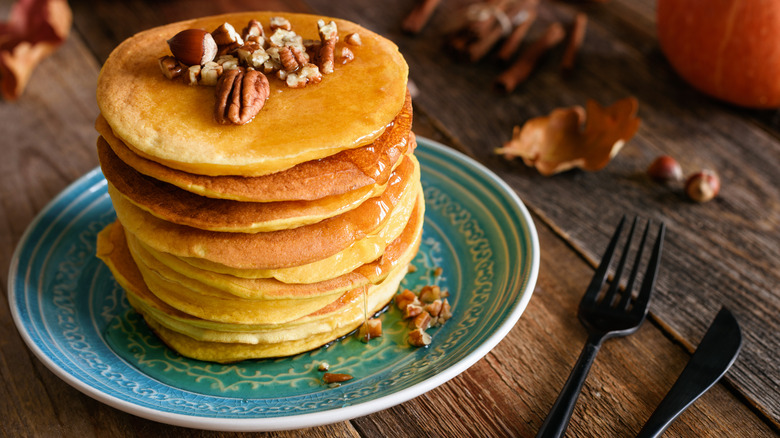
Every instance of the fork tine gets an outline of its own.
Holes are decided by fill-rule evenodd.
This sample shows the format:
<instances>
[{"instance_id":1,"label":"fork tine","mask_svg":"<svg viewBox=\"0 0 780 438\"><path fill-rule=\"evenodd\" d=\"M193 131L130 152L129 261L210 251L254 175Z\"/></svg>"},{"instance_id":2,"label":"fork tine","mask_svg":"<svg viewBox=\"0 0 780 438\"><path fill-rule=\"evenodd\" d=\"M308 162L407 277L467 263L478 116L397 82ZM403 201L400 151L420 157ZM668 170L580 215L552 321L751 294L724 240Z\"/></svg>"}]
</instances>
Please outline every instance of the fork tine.
<instances>
[{"instance_id":1,"label":"fork tine","mask_svg":"<svg viewBox=\"0 0 780 438\"><path fill-rule=\"evenodd\" d=\"M630 231L617 267L613 276L613 280L610 285L605 295L603 300L601 300L602 304L608 307L611 307L620 284L620 279L627 260L628 254L629 254L636 226L638 222L638 217L634 217ZM625 290L630 291L630 288Z\"/></svg>"},{"instance_id":2,"label":"fork tine","mask_svg":"<svg viewBox=\"0 0 780 438\"><path fill-rule=\"evenodd\" d=\"M653 250L638 297L632 308L633 313L641 312L643 314L647 312L647 307L655 282L660 263L660 259L666 227L664 223L660 223L659 230Z\"/></svg>"},{"instance_id":3,"label":"fork tine","mask_svg":"<svg viewBox=\"0 0 780 438\"><path fill-rule=\"evenodd\" d=\"M595 302L606 280L609 266L613 257L615 248L622 232L622 230L626 220L626 216L624 215L616 229L596 271L584 295L580 305Z\"/></svg>"},{"instance_id":4,"label":"fork tine","mask_svg":"<svg viewBox=\"0 0 780 438\"><path fill-rule=\"evenodd\" d=\"M636 253L636 257L624 291L624 293L617 307L619 309L627 309L638 273L639 267L641 263L644 248L649 232L651 222L649 220L645 228L641 241Z\"/></svg>"}]
</instances>

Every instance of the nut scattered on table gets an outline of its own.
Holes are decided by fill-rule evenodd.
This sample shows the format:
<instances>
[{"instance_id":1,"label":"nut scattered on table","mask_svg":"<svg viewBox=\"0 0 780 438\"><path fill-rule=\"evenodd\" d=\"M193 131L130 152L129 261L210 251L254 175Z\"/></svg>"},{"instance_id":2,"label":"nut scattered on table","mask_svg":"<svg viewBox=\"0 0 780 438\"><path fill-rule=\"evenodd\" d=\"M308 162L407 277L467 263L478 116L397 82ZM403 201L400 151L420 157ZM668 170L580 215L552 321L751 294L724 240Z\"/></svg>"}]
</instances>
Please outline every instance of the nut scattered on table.
<instances>
[{"instance_id":1,"label":"nut scattered on table","mask_svg":"<svg viewBox=\"0 0 780 438\"><path fill-rule=\"evenodd\" d=\"M679 163L672 157L668 155L661 155L654 160L647 169L648 176L654 181L660 183L667 183L681 181L683 177L683 172Z\"/></svg>"},{"instance_id":2,"label":"nut scattered on table","mask_svg":"<svg viewBox=\"0 0 780 438\"><path fill-rule=\"evenodd\" d=\"M719 193L721 184L719 176L712 170L705 169L693 174L687 178L685 186L685 193L690 199L696 202L707 202L715 198Z\"/></svg>"}]
</instances>

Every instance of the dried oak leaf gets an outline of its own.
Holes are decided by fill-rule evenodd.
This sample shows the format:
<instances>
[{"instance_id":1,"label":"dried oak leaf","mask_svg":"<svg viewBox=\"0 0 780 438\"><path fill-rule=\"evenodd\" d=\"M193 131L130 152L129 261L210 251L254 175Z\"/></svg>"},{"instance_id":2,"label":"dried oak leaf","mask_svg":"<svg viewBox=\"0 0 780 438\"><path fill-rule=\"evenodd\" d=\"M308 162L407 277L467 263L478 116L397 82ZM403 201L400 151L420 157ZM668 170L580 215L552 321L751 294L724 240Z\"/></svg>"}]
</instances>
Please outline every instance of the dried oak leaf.
<instances>
[{"instance_id":1,"label":"dried oak leaf","mask_svg":"<svg viewBox=\"0 0 780 438\"><path fill-rule=\"evenodd\" d=\"M597 171L606 166L622 147L637 131L640 121L636 116L639 102L632 96L615 102L612 106L604 108L593 100L588 100L585 110L579 106L555 109L548 116L538 117L527 121L522 128L515 126L511 140L495 150L496 154L503 154L506 158L521 157L527 166L535 166L541 174L547 176L577 167L590 171Z\"/></svg>"},{"instance_id":2,"label":"dried oak leaf","mask_svg":"<svg viewBox=\"0 0 780 438\"><path fill-rule=\"evenodd\" d=\"M66 0L20 0L12 6L8 21L0 24L0 91L6 100L14 100L21 95L36 65L51 53L67 38L72 22L72 13Z\"/></svg>"}]
</instances>

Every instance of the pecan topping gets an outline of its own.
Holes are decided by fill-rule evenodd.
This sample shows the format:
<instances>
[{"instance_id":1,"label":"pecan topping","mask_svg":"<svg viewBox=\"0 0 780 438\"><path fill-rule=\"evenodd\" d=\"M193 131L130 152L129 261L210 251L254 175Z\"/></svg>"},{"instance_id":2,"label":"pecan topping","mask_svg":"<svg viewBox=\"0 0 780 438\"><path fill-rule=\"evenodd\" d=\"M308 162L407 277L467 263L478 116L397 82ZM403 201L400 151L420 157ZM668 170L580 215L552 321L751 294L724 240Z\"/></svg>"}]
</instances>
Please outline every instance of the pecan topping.
<instances>
[{"instance_id":1,"label":"pecan topping","mask_svg":"<svg viewBox=\"0 0 780 438\"><path fill-rule=\"evenodd\" d=\"M293 72L297 70L308 63L306 56L297 46L286 46L279 49L279 54L282 66L286 72Z\"/></svg>"},{"instance_id":2,"label":"pecan topping","mask_svg":"<svg viewBox=\"0 0 780 438\"><path fill-rule=\"evenodd\" d=\"M320 70L323 74L328 74L332 73L334 69L335 47L338 40L338 33L336 24L332 21L326 24L323 20L318 20L318 32L320 37L321 45L318 58Z\"/></svg>"},{"instance_id":3,"label":"pecan topping","mask_svg":"<svg viewBox=\"0 0 780 438\"><path fill-rule=\"evenodd\" d=\"M256 70L242 71L242 69L232 69L224 72L220 77L216 87L216 95L215 118L220 124L232 124L241 125L249 122L259 113L268 97L270 92L270 85L265 75Z\"/></svg>"}]
</instances>

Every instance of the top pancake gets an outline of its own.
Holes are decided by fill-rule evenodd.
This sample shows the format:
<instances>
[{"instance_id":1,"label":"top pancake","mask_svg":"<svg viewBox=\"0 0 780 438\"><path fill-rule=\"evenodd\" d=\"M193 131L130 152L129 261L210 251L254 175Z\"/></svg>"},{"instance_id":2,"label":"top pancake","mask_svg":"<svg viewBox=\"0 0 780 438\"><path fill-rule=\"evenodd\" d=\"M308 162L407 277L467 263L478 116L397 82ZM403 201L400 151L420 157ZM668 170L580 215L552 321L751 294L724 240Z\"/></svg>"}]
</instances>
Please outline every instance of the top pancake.
<instances>
[{"instance_id":1,"label":"top pancake","mask_svg":"<svg viewBox=\"0 0 780 438\"><path fill-rule=\"evenodd\" d=\"M114 50L104 65L98 80L97 99L100 110L116 135L139 155L178 170L210 176L223 175L259 176L280 171L298 164L369 144L383 132L401 110L405 99L408 68L397 48L392 42L351 22L335 19L341 42L348 33L358 32L362 40L362 46L350 46L355 58L349 64L339 65L318 84L311 84L301 89L291 89L276 78L269 78L271 93L264 107L252 122L238 126L222 126L213 119L215 87L187 85L179 81L166 79L160 71L157 58L170 54L166 41L183 29L202 28L210 31L227 21L240 30L250 19L257 19L266 27L271 16L283 16L291 21L293 30L304 38L318 39L316 21L322 17L302 14L267 12L249 12L202 18L176 23L144 31L126 40Z\"/></svg>"}]
</instances>

